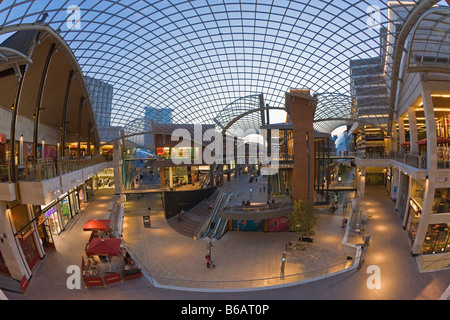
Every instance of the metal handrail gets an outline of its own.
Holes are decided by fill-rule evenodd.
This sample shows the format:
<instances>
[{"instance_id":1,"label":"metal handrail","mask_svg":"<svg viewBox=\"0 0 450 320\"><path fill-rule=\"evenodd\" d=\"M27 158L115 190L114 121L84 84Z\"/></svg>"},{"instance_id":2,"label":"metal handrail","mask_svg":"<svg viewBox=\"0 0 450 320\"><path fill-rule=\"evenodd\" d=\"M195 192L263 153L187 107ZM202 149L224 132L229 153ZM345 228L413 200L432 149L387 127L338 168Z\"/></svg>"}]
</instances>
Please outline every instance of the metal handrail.
<instances>
[{"instance_id":1,"label":"metal handrail","mask_svg":"<svg viewBox=\"0 0 450 320\"><path fill-rule=\"evenodd\" d=\"M276 276L261 278L237 280L218 280L210 279L206 280L198 279L191 279L173 278L153 275L152 277L161 287L168 286L172 283L178 286L181 282L187 287L201 289L203 284L207 284L206 287L210 288L212 284L220 284L222 289L247 289L251 287L259 287L282 286L287 284L292 285L301 283L303 281L310 281L316 279L320 279L336 275L342 272L356 269L358 265L358 258L356 259L331 265L326 267L308 271L292 274ZM228 288L223 288L229 285L231 286ZM237 286L236 284L241 284L241 286Z\"/></svg>"},{"instance_id":2,"label":"metal handrail","mask_svg":"<svg viewBox=\"0 0 450 320\"><path fill-rule=\"evenodd\" d=\"M45 181L62 175L108 161L104 157L99 156L97 157L78 159L62 158L57 161L51 158L28 159L23 165L16 165L18 174L18 181ZM0 165L0 174L1 182L13 182L12 171L12 166L10 163L5 165Z\"/></svg>"}]
</instances>

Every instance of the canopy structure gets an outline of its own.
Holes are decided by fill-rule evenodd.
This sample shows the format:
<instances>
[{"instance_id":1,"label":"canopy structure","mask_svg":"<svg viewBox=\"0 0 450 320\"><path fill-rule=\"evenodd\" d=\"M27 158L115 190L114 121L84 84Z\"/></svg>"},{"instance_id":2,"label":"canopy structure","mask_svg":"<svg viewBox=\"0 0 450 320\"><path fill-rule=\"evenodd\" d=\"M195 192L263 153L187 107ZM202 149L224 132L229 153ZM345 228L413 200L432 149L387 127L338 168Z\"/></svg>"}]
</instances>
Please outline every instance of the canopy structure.
<instances>
[{"instance_id":1,"label":"canopy structure","mask_svg":"<svg viewBox=\"0 0 450 320\"><path fill-rule=\"evenodd\" d=\"M94 238L90 243L86 251L86 255L89 256L97 255L102 256L118 256L120 251L121 239L109 238Z\"/></svg>"},{"instance_id":2,"label":"canopy structure","mask_svg":"<svg viewBox=\"0 0 450 320\"><path fill-rule=\"evenodd\" d=\"M108 230L108 225L109 227L110 220L106 219L95 219L93 220L88 220L84 226L83 229L85 231L90 231L95 230L104 231Z\"/></svg>"},{"instance_id":3,"label":"canopy structure","mask_svg":"<svg viewBox=\"0 0 450 320\"><path fill-rule=\"evenodd\" d=\"M430 10L423 14L413 29L413 35L409 45L409 49L408 72L443 72L450 73L450 8L442 8L438 7Z\"/></svg>"}]
</instances>

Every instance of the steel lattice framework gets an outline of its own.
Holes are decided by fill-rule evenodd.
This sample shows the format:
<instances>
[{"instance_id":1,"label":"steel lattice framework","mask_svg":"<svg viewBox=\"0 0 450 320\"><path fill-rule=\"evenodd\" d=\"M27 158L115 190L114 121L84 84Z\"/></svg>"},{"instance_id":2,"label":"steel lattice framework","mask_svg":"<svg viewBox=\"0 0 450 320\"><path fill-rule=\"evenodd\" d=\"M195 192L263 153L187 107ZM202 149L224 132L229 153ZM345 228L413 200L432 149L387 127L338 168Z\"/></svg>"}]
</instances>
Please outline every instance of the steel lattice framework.
<instances>
[{"instance_id":1,"label":"steel lattice framework","mask_svg":"<svg viewBox=\"0 0 450 320\"><path fill-rule=\"evenodd\" d=\"M244 97L264 94L264 102L271 107L280 108L284 107L284 93L292 89L310 89L313 94L333 93L338 97L353 97L361 93L356 82L352 80L351 61L358 61L354 74L376 75L380 84L389 87L391 76L385 69L371 63L372 59L379 57L382 62L393 53L382 49L388 39L394 39L414 7L427 1L389 2L389 7L395 7L399 14L389 15L387 1L371 0L326 0L321 1L295 0L290 1L248 0L189 1L181 0L156 1L148 0L101 0L78 1L77 6L70 0L6 0L0 3L0 33L6 33L10 27L36 23L40 19L61 34L75 54L85 75L108 83L114 87L113 106L111 112L111 125L128 128L144 116L144 107L173 108L173 123L214 124L214 120L227 106ZM365 105L363 110L358 110L358 101L370 101L365 98L357 100L354 106L346 100L336 103L336 99L324 99L329 105L322 105L316 119L325 131L331 131L331 126L324 128L323 123L327 118L338 119L353 112L347 108L356 108L356 114L364 116L364 121L378 125L386 125L389 105L390 90L381 90L375 94L384 96L382 105ZM271 122L282 122L286 116L278 111L271 116ZM248 115L249 121L254 121L254 115ZM366 68L360 68L366 62Z\"/></svg>"}]
</instances>

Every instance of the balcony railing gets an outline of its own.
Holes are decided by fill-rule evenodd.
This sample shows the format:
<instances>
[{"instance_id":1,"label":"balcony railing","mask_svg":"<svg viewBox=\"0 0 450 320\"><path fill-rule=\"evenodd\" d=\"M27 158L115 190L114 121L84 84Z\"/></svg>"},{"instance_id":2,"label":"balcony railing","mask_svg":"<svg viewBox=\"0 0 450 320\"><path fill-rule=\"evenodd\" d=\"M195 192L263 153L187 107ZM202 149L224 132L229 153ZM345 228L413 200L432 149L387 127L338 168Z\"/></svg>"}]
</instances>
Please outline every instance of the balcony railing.
<instances>
[{"instance_id":1,"label":"balcony railing","mask_svg":"<svg viewBox=\"0 0 450 320\"><path fill-rule=\"evenodd\" d=\"M419 169L427 169L427 156L417 155L402 152L380 153L363 153L359 150L356 155L357 157L365 159L388 159L397 161L413 167ZM438 168L444 168L446 164L444 163L440 164L438 163ZM448 160L447 162L447 168L448 166Z\"/></svg>"},{"instance_id":2,"label":"balcony railing","mask_svg":"<svg viewBox=\"0 0 450 320\"><path fill-rule=\"evenodd\" d=\"M63 158L56 161L50 158L42 159L28 159L24 165L16 165L18 174L17 179L19 181L42 181L50 179L72 172L98 164L107 161L105 157L99 156L95 156L97 157L77 159ZM0 165L0 178L3 183L13 181L13 172L11 163L4 165Z\"/></svg>"}]
</instances>

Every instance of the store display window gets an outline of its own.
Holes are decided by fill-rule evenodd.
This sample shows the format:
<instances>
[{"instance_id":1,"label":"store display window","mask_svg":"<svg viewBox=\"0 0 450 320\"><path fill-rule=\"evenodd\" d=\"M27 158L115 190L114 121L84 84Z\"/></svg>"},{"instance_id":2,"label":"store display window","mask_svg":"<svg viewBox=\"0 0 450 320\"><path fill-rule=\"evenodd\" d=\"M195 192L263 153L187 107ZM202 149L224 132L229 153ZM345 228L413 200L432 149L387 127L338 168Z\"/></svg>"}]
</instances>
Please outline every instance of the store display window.
<instances>
[{"instance_id":1,"label":"store display window","mask_svg":"<svg viewBox=\"0 0 450 320\"><path fill-rule=\"evenodd\" d=\"M433 201L432 212L433 213L443 213L450 212L450 201L449 197L450 193L448 188L437 188L435 191L435 196Z\"/></svg>"},{"instance_id":2,"label":"store display window","mask_svg":"<svg viewBox=\"0 0 450 320\"><path fill-rule=\"evenodd\" d=\"M74 215L78 213L80 209L79 203L78 192L79 191L75 191L69 194L70 200L70 204L72 212L72 215Z\"/></svg>"},{"instance_id":3,"label":"store display window","mask_svg":"<svg viewBox=\"0 0 450 320\"><path fill-rule=\"evenodd\" d=\"M15 204L11 205L11 210L13 222L14 222L15 230L19 230L25 226L29 221L27 210L25 205L22 204L14 205Z\"/></svg>"},{"instance_id":4,"label":"store display window","mask_svg":"<svg viewBox=\"0 0 450 320\"><path fill-rule=\"evenodd\" d=\"M409 203L409 208L408 235L412 244L413 244L416 236L420 221L421 215L421 208L415 201L411 199Z\"/></svg>"},{"instance_id":5,"label":"store display window","mask_svg":"<svg viewBox=\"0 0 450 320\"><path fill-rule=\"evenodd\" d=\"M62 230L61 224L59 218L57 210L56 205L55 205L43 213L45 216L48 222L50 229L53 234L58 235Z\"/></svg>"},{"instance_id":6,"label":"store display window","mask_svg":"<svg viewBox=\"0 0 450 320\"><path fill-rule=\"evenodd\" d=\"M426 235L422 249L422 254L433 254L446 252L450 252L450 234L449 230L450 224L443 223L445 224L433 224L428 226Z\"/></svg>"},{"instance_id":7,"label":"store display window","mask_svg":"<svg viewBox=\"0 0 450 320\"><path fill-rule=\"evenodd\" d=\"M110 168L104 170L97 175L98 179L98 189L108 189L113 188L115 187L114 180L114 169Z\"/></svg>"},{"instance_id":8,"label":"store display window","mask_svg":"<svg viewBox=\"0 0 450 320\"><path fill-rule=\"evenodd\" d=\"M70 205L68 196L65 196L60 202L61 214L63 225L66 226L70 220L72 218Z\"/></svg>"}]
</instances>

